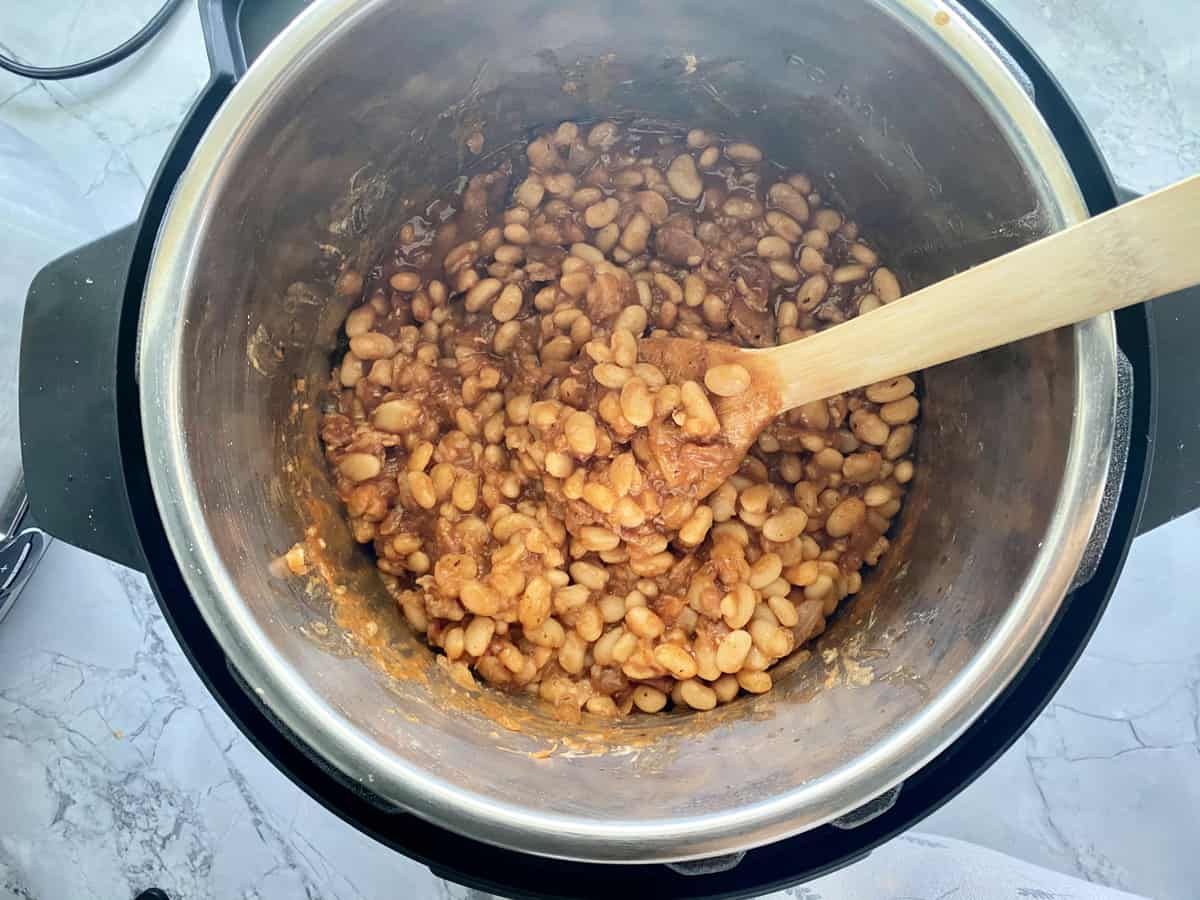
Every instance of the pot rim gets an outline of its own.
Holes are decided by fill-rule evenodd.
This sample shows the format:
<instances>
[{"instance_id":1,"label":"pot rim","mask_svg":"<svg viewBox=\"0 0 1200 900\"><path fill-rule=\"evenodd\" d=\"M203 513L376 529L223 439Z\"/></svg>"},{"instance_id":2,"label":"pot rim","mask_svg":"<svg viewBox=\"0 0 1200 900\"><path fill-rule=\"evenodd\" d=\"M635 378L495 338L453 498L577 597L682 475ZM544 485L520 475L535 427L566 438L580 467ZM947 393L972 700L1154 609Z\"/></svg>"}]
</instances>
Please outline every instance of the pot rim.
<instances>
[{"instance_id":1,"label":"pot rim","mask_svg":"<svg viewBox=\"0 0 1200 900\"><path fill-rule=\"evenodd\" d=\"M192 280L199 243L240 135L280 90L301 60L322 50L336 32L387 0L318 0L297 17L260 55L213 118L176 187L158 233L144 293L136 357L143 433L154 496L168 540L202 616L242 678L276 717L323 759L381 796L437 824L479 840L525 852L582 861L663 862L701 858L767 844L825 824L889 790L945 749L1002 693L1049 628L1078 568L1099 510L1112 453L1116 396L1116 334L1111 313L1073 327L1076 403L1062 485L1042 545L1015 600L984 647L922 714L847 764L803 786L764 801L725 812L653 821L582 819L496 802L398 760L329 705L271 645L240 596L203 522L201 495L188 467L182 412L184 305L178 302ZM872 0L936 53L985 105L1031 173L1040 175L1040 193L1057 205L1046 213L1059 228L1086 218L1086 207L1066 158L1020 80L981 27L962 9L938 0Z\"/></svg>"}]
</instances>

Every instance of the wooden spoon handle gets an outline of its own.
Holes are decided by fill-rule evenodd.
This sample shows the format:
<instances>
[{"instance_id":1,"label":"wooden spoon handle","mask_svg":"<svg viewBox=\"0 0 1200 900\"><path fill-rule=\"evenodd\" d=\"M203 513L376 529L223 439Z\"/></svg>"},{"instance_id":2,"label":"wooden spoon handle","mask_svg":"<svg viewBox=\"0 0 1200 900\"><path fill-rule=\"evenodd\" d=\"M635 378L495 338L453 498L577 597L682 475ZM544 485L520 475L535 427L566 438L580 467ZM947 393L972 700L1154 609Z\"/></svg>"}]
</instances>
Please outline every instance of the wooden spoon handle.
<instances>
[{"instance_id":1,"label":"wooden spoon handle","mask_svg":"<svg viewBox=\"0 0 1200 900\"><path fill-rule=\"evenodd\" d=\"M805 339L753 354L776 366L784 409L903 374L909 373L1160 296L1200 283L1200 176L1194 176L937 283L872 312Z\"/></svg>"}]
</instances>

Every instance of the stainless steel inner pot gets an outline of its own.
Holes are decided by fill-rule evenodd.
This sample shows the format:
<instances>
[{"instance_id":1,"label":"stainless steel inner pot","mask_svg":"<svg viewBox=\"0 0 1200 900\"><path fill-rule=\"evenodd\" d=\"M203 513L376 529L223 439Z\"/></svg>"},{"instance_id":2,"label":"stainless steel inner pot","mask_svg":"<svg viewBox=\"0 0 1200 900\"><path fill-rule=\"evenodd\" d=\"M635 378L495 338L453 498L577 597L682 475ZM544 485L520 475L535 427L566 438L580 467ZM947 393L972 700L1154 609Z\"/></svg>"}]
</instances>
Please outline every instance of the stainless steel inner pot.
<instances>
[{"instance_id":1,"label":"stainless steel inner pot","mask_svg":"<svg viewBox=\"0 0 1200 900\"><path fill-rule=\"evenodd\" d=\"M474 838L540 854L599 861L669 860L708 856L770 842L824 823L883 793L948 745L1001 691L1045 632L1070 584L1096 516L1112 446L1116 349L1110 316L927 372L916 481L891 553L809 656L770 692L707 714L561 726L535 705L490 694L482 704L451 685L423 645L399 626L364 552L352 545L322 468L316 432L319 401L344 304L332 298L331 281L341 265L366 265L399 222L470 162L464 139L479 128L487 152L564 118L647 115L715 128L759 143L773 159L807 172L858 220L912 289L1080 219L1085 210L1065 160L1017 77L954 5L923 0L799 0L759 3L524 0L503 3L318 0L267 49L226 101L196 151L161 228L145 296L138 362L145 441L159 509L190 589L232 664L275 715L318 755L383 798ZM335 581L382 625L383 664L333 623L328 583L272 577L270 562L315 525L346 574Z\"/></svg>"}]
</instances>

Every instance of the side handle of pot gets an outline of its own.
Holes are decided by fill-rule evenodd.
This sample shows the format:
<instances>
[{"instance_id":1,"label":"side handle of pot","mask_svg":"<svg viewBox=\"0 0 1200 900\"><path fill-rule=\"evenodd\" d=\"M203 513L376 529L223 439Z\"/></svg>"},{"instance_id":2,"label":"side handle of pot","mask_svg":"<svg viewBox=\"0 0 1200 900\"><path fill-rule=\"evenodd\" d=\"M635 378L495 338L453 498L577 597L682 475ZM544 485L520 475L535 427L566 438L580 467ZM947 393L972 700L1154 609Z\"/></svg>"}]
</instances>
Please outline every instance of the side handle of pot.
<instances>
[{"instance_id":1,"label":"side handle of pot","mask_svg":"<svg viewBox=\"0 0 1200 900\"><path fill-rule=\"evenodd\" d=\"M116 368L119 326L129 262L135 240L135 226L129 226L57 259L39 271L28 291L22 328L19 380L19 410L23 470L32 518L51 535L128 566L141 569L144 564L129 508L122 466L116 403Z\"/></svg>"},{"instance_id":2,"label":"side handle of pot","mask_svg":"<svg viewBox=\"0 0 1200 900\"><path fill-rule=\"evenodd\" d=\"M1157 415L1150 437L1150 476L1141 517L1137 527L1138 534L1142 534L1200 507L1200 368L1196 356L1200 341L1200 286L1159 298L1147 304L1154 354L1154 378L1157 388Z\"/></svg>"},{"instance_id":3,"label":"side handle of pot","mask_svg":"<svg viewBox=\"0 0 1200 900\"><path fill-rule=\"evenodd\" d=\"M127 489L123 453L145 453L131 424L137 416L121 417L119 404L137 403L132 373L141 295L157 231L175 186L204 131L245 67L232 0L199 0L202 23L212 69L211 77L180 126L148 192L139 222L71 252L41 269L28 291L22 329L18 392L23 471L31 516L47 533L131 568L146 568Z\"/></svg>"}]
</instances>

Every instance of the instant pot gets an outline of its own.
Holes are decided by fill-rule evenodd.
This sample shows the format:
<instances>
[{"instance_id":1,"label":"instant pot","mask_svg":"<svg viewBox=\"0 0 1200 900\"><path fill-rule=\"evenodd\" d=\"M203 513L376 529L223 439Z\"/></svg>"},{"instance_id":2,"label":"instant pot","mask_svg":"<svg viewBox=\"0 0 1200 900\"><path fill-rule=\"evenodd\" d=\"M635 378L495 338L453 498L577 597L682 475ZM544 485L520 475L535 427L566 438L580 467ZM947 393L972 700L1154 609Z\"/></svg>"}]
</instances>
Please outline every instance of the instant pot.
<instances>
[{"instance_id":1,"label":"instant pot","mask_svg":"<svg viewBox=\"0 0 1200 900\"><path fill-rule=\"evenodd\" d=\"M481 133L485 154L562 119L649 116L716 128L760 143L771 158L805 169L877 242L911 288L931 282L1115 205L1119 196L1077 114L1029 49L983 3L922 0L768 3L741 10L724 3L520 2L500 4L317 0L262 46L294 8L201 2L213 76L175 138L138 223L50 264L30 286L21 341L20 428L30 513L19 534L48 533L146 573L183 648L213 694L255 744L311 796L358 828L452 880L507 896L748 896L806 880L854 861L953 797L1014 741L1055 692L1098 622L1134 534L1200 503L1187 452L1195 453L1197 371L1187 363L1198 316L1179 295L927 371L916 480L888 556L807 657L789 665L772 691L705 714L564 727L534 704L477 700L456 687L398 621L365 555L351 541L324 471L316 435L321 390L346 302L332 290L339 271L369 266L397 224L475 160L466 138ZM322 539L339 565L333 579L279 579L271 562L307 534ZM330 614L331 594L360 596L374 630L349 640Z\"/></svg>"}]
</instances>

